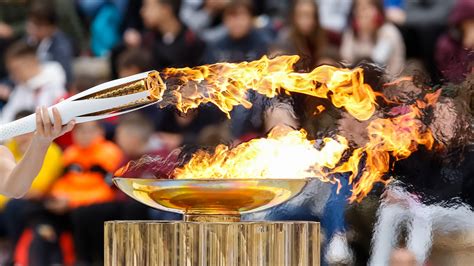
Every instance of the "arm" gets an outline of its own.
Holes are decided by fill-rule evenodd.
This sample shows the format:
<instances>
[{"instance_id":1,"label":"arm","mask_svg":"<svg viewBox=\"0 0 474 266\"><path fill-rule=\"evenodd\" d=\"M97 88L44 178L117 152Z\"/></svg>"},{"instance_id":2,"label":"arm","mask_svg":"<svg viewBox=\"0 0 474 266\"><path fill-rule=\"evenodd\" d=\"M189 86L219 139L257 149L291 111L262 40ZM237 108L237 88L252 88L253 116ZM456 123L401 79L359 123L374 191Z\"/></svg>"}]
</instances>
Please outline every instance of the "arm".
<instances>
[{"instance_id":1,"label":"arm","mask_svg":"<svg viewBox=\"0 0 474 266\"><path fill-rule=\"evenodd\" d=\"M0 149L0 193L10 197L20 198L26 194L35 178L38 174L42 166L48 148L54 139L73 129L74 122L71 122L62 128L61 118L57 109L53 109L54 123L53 125L47 112L47 108L37 108L36 115L37 130L30 145L22 160L16 166L12 155L4 148Z\"/></svg>"}]
</instances>

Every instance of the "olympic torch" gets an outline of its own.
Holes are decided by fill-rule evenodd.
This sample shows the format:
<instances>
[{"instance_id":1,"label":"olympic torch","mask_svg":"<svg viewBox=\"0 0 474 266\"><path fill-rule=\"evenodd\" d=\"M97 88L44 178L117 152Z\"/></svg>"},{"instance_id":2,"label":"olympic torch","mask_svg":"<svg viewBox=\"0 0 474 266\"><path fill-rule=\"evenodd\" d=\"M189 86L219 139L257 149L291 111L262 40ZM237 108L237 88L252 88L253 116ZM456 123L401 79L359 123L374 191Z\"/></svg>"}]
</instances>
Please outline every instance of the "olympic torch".
<instances>
[{"instance_id":1,"label":"olympic torch","mask_svg":"<svg viewBox=\"0 0 474 266\"><path fill-rule=\"evenodd\" d=\"M71 97L48 108L50 117L52 118L52 108L55 106L60 113L63 125L67 124L69 121L74 120L78 123L82 123L90 121L97 120L119 115L146 107L155 104L161 100L166 86L157 71L150 71L103 83ZM16 136L36 131L35 114L23 118L0 126L0 142Z\"/></svg>"}]
</instances>

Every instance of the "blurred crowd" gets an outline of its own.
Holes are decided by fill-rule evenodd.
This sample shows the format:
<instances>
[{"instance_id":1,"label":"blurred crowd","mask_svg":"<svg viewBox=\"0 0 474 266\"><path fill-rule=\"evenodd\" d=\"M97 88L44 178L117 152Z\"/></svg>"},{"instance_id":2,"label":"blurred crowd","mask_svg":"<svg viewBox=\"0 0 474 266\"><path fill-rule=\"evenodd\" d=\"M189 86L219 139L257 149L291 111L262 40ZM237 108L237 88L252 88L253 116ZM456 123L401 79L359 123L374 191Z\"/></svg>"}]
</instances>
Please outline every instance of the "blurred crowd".
<instances>
[{"instance_id":1,"label":"blurred crowd","mask_svg":"<svg viewBox=\"0 0 474 266\"><path fill-rule=\"evenodd\" d=\"M36 106L47 106L106 81L154 69L159 71L168 67L188 67L219 62L240 62L286 54L300 55L297 71L309 71L323 63L343 67L363 66L367 69L369 83L376 89L385 81L391 81L402 76L416 76L415 82L407 81L402 92L393 96L398 100L413 101L423 90L442 87L445 99L461 98L466 108L472 110L472 100L474 65L474 0L464 0L171 0L16 0L0 2L0 122L6 123L33 113ZM146 156L178 160L173 152L178 146L193 151L195 147L214 146L219 143L237 143L265 135L274 125L283 123L295 127L305 127L312 136L321 136L337 127L355 143L362 141L357 134L367 124L350 121L338 110L322 100L296 96L289 100L300 119L279 109L269 109L259 95L249 94L249 99L254 105L251 110L236 106L230 121L213 105L204 105L183 115L172 107L160 109L155 106L122 117L76 125L72 133L59 138L49 149L42 169L28 194L22 199L1 198L0 231L4 253L1 257L4 261L21 265L50 265L54 264L101 265L103 260L103 221L120 219L179 219L179 215L152 210L129 199L112 185L113 172L128 162ZM324 220L328 243L325 247L324 263L366 264L369 258L371 238L381 193L376 193L375 200L347 209L344 193L337 194L333 188L318 184L319 196L327 194L329 205L342 211ZM433 194L446 193L446 199L464 194L468 204L473 204L474 196L461 188L474 188L472 172L472 152L453 150L468 157L450 173L437 158L420 156L395 170L406 176L428 176L412 170L423 160L432 177L449 175L453 179L446 183L455 186L459 193L434 190ZM372 258L373 265L382 265L390 260L391 265L418 265L427 259L430 246L417 238L414 232L405 245L395 245L395 240L374 236L373 245L388 243L388 251ZM407 217L427 206L420 203L419 207L410 211L392 206L379 209L380 219L377 224L382 228L397 215ZM24 135L6 142L16 159L20 161L28 146L32 135ZM138 176L168 176L170 169L165 165L158 171L144 168L132 174ZM456 116L449 122L469 123L469 132L473 116L471 110L468 118ZM316 105L323 105L326 111L314 119L312 115ZM446 100L441 108L456 110L456 101ZM415 206L416 198L402 202ZM335 243L351 246L341 250ZM347 222L357 229L351 234ZM398 201L393 191L390 202ZM451 138L464 139L453 133ZM469 144L453 145L458 148Z\"/></svg>"}]
</instances>

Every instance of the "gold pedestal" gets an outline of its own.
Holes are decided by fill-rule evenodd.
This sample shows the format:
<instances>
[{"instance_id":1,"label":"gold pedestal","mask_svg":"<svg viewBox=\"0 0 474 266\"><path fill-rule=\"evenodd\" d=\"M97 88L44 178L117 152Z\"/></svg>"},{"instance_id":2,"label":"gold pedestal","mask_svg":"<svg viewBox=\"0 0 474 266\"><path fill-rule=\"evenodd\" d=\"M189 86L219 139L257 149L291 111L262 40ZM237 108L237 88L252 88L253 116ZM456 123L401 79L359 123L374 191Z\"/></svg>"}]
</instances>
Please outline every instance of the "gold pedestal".
<instances>
[{"instance_id":1,"label":"gold pedestal","mask_svg":"<svg viewBox=\"0 0 474 266\"><path fill-rule=\"evenodd\" d=\"M320 230L319 223L313 222L190 222L160 221L113 221L105 223L105 266L112 266L130 265L165 266L171 265L202 266L206 265L215 266L239 266L243 265L254 266L286 266L308 265L315 266L320 264Z\"/></svg>"}]
</instances>

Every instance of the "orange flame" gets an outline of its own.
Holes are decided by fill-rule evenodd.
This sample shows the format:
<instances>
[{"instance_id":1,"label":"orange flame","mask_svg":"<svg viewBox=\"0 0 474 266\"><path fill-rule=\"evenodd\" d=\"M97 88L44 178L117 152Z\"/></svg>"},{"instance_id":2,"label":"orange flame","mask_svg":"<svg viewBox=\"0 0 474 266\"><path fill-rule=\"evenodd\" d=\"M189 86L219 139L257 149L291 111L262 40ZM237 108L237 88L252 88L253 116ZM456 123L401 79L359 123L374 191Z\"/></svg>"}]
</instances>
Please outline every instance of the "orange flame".
<instances>
[{"instance_id":1,"label":"orange flame","mask_svg":"<svg viewBox=\"0 0 474 266\"><path fill-rule=\"evenodd\" d=\"M195 153L187 164L174 170L174 178L304 178L314 176L333 183L340 183L335 177L337 173L350 173L349 181L353 186L351 201L360 200L368 194L376 182L384 182L384 176L390 169L391 157L395 160L406 158L421 145L431 148L434 141L430 131L426 129L419 119L422 114L421 109L434 104L440 93L427 94L424 100L419 100L413 105L402 108L403 114L393 118L377 119L371 122L367 128L368 142L363 146L350 151L347 140L343 137L325 138L321 149L315 148L315 140L308 140L306 132L281 128L274 129L267 138L255 139L232 148L220 144L213 153L202 151ZM221 63L190 68L167 68L161 74L166 83L167 89L163 97L166 104L173 103L180 111L185 112L204 103L212 103L227 114L237 105L242 105L248 108L252 105L247 99L247 91L252 90L268 97L274 97L282 91L288 93L300 93L321 98L328 98L334 106L344 109L358 120L367 120L372 117L376 107L375 96L384 96L374 92L369 85L364 83L363 69L357 68L352 70L326 66L320 66L308 73L299 73L294 71L294 65L299 60L299 56L282 56L270 59L265 56L259 60L234 64L230 63ZM314 114L324 111L324 106L317 106ZM410 80L408 76L394 82Z\"/></svg>"},{"instance_id":2,"label":"orange flame","mask_svg":"<svg viewBox=\"0 0 474 266\"><path fill-rule=\"evenodd\" d=\"M307 133L303 130L299 131L280 127L276 127L269 134L267 138L255 139L241 144L232 149L224 145L218 145L213 154L203 151L198 151L184 167L175 170L174 175L177 178L199 178L203 179L214 178L236 178L240 179L253 178L302 178L313 176L317 173L319 177L325 168L334 168L339 161L343 153L348 147L348 143L346 139L339 136L335 139L327 138L323 139L324 145L319 151L315 146L315 141L307 139Z\"/></svg>"},{"instance_id":3,"label":"orange flame","mask_svg":"<svg viewBox=\"0 0 474 266\"><path fill-rule=\"evenodd\" d=\"M345 108L351 115L360 120L366 120L370 118L375 110L375 94L369 85L365 84L362 69L358 68L352 70L338 68L330 66L321 66L308 73L298 73L294 71L294 65L299 60L299 56L281 56L271 59L264 56L260 60L238 63L220 63L192 68L167 68L162 73L163 79L167 80L167 84L176 83L173 90L168 90L168 95L175 104L178 110L185 112L204 103L213 103L228 115L234 106L241 104L247 108L251 107L251 103L246 99L247 91L251 89L268 97L274 97L282 90L289 92L300 93L322 98L330 98L332 103L339 108Z\"/></svg>"},{"instance_id":4,"label":"orange flame","mask_svg":"<svg viewBox=\"0 0 474 266\"><path fill-rule=\"evenodd\" d=\"M409 106L410 112L393 118L377 119L371 122L367 128L369 140L365 146L355 149L345 162L341 162L344 152L348 151L348 142L344 137L338 136L334 139L325 137L323 149L316 149L314 140L308 140L305 130L290 130L278 127L270 132L267 138L255 139L232 148L220 144L212 154L201 150L195 153L189 162L181 168L175 169L174 174L176 178L301 178L313 176L317 177L324 181L341 184L334 177L335 173L350 173L349 183L353 185L352 194L350 201L361 201L372 189L374 184L378 182L387 182L382 178L390 169L390 158L397 160L406 158L421 145L431 149L434 142L432 134L419 119L421 112L417 107L421 102L424 108L435 103L439 95L439 91L435 93L426 95L425 101L420 101L415 105ZM361 159L365 158L364 166L359 170Z\"/></svg>"},{"instance_id":5,"label":"orange flame","mask_svg":"<svg viewBox=\"0 0 474 266\"><path fill-rule=\"evenodd\" d=\"M434 139L431 133L418 118L420 114L419 110L412 105L409 113L394 118L382 119L377 119L371 122L367 128L369 139L368 143L363 147L354 150L349 159L341 165L333 169L331 173L338 173L351 172L349 179L349 183L354 184L352 194L350 201L361 201L372 189L374 184L378 182L386 182L382 178L390 169L390 158L392 157L396 160L404 159L410 156L412 152L416 151L419 145L423 145L429 149L433 147ZM359 169L360 161L365 156L365 161L363 169ZM360 176L356 179L360 173Z\"/></svg>"}]
</instances>

